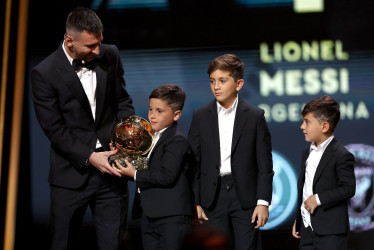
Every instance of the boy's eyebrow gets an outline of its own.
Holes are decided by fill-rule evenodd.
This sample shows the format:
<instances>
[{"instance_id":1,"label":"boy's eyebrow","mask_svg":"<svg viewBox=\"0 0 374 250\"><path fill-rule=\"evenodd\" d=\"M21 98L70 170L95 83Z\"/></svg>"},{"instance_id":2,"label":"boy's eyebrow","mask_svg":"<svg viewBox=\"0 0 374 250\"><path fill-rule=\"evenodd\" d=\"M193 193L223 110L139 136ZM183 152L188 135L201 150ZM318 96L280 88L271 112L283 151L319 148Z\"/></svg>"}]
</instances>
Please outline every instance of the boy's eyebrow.
<instances>
[{"instance_id":1,"label":"boy's eyebrow","mask_svg":"<svg viewBox=\"0 0 374 250\"><path fill-rule=\"evenodd\" d=\"M228 79L228 77L220 77L217 79ZM215 80L215 78L210 77L210 80Z\"/></svg>"}]
</instances>

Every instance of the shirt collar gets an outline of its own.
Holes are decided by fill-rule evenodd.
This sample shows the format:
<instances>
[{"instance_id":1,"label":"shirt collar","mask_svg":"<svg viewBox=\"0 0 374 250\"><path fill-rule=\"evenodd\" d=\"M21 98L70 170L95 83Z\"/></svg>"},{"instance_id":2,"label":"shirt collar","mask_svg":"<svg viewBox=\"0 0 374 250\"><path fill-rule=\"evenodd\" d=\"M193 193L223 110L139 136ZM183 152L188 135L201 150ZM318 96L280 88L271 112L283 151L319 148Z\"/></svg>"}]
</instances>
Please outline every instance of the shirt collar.
<instances>
[{"instance_id":1,"label":"shirt collar","mask_svg":"<svg viewBox=\"0 0 374 250\"><path fill-rule=\"evenodd\" d=\"M155 138L160 138L162 134L168 127L165 127L165 128L159 131L156 131L154 134Z\"/></svg>"},{"instance_id":2,"label":"shirt collar","mask_svg":"<svg viewBox=\"0 0 374 250\"><path fill-rule=\"evenodd\" d=\"M73 58L70 57L65 49L64 45L65 43L64 41L62 45L63 50L69 61L72 66Z\"/></svg>"},{"instance_id":3,"label":"shirt collar","mask_svg":"<svg viewBox=\"0 0 374 250\"><path fill-rule=\"evenodd\" d=\"M219 114L221 112L228 113L228 114L234 111L236 111L236 110L238 103L238 95L237 95L235 100L231 106L231 107L227 108L229 109L224 108L217 100L217 113Z\"/></svg>"},{"instance_id":4,"label":"shirt collar","mask_svg":"<svg viewBox=\"0 0 374 250\"><path fill-rule=\"evenodd\" d=\"M324 151L329 144L332 140L334 137L334 135L331 136L323 142L317 147L315 146L315 142L312 143L310 147L310 151L315 150L320 150Z\"/></svg>"}]
</instances>

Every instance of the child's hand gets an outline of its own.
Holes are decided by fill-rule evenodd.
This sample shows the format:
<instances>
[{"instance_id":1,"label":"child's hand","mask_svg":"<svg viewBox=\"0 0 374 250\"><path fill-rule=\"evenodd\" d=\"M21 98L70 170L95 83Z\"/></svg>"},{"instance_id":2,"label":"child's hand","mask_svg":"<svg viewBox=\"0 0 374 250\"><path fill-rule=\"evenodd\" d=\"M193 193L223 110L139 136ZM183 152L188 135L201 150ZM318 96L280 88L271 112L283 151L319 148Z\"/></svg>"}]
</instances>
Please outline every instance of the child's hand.
<instances>
[{"instance_id":1,"label":"child's hand","mask_svg":"<svg viewBox=\"0 0 374 250\"><path fill-rule=\"evenodd\" d=\"M305 199L304 205L305 209L311 213L309 214L313 214L315 210L317 207L317 203L315 195L311 195L306 201Z\"/></svg>"},{"instance_id":2,"label":"child's hand","mask_svg":"<svg viewBox=\"0 0 374 250\"><path fill-rule=\"evenodd\" d=\"M125 175L129 177L134 178L135 173L136 171L133 165L126 159L125 158L126 167L122 166L118 161L117 159L116 162L116 166L113 165L112 167L119 173L121 174L121 176Z\"/></svg>"},{"instance_id":3,"label":"child's hand","mask_svg":"<svg viewBox=\"0 0 374 250\"><path fill-rule=\"evenodd\" d=\"M296 229L296 220L293 225L292 232L293 237L297 238L298 239L302 238L300 236L300 232L297 232Z\"/></svg>"},{"instance_id":4,"label":"child's hand","mask_svg":"<svg viewBox=\"0 0 374 250\"><path fill-rule=\"evenodd\" d=\"M116 148L114 144L113 143L109 143L110 149L112 150L116 150Z\"/></svg>"},{"instance_id":5,"label":"child's hand","mask_svg":"<svg viewBox=\"0 0 374 250\"><path fill-rule=\"evenodd\" d=\"M255 228L259 228L264 226L266 224L269 217L269 213L268 206L261 205L257 205L253 213L252 218L252 223L254 223L257 216L257 224L255 227Z\"/></svg>"}]
</instances>

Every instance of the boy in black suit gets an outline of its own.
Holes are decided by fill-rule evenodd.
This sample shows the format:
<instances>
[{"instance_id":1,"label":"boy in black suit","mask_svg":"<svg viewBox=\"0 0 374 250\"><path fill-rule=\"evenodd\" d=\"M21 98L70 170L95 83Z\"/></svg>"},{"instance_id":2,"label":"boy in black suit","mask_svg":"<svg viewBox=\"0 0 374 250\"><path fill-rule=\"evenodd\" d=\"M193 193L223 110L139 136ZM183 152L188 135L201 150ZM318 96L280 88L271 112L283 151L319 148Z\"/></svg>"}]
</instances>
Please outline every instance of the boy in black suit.
<instances>
[{"instance_id":1,"label":"boy in black suit","mask_svg":"<svg viewBox=\"0 0 374 250\"><path fill-rule=\"evenodd\" d=\"M235 249L261 249L261 245L259 228L265 225L268 219L269 213L268 207L272 197L272 190L273 170L271 148L271 136L266 123L263 110L244 101L238 94L243 86L244 64L235 54L225 54L214 59L209 66L208 71L210 79L210 84L215 100L194 111L188 137L193 154L195 174L194 183L194 192L197 218L202 223L207 223L224 230L231 239L231 245L235 245Z\"/></svg>"},{"instance_id":2,"label":"boy in black suit","mask_svg":"<svg viewBox=\"0 0 374 250\"><path fill-rule=\"evenodd\" d=\"M302 163L298 183L298 199L296 215L296 219L294 223L292 233L294 237L300 239L300 249L307 250L317 249L342 250L347 249L347 237L349 230L348 199L354 196L356 185L354 171L355 157L343 147L334 137L333 132L337 125L340 118L339 104L332 98L328 96L324 96L313 100L304 106L302 111L303 121L301 128L305 136L305 140L313 143L302 152Z\"/></svg>"},{"instance_id":3,"label":"boy in black suit","mask_svg":"<svg viewBox=\"0 0 374 250\"><path fill-rule=\"evenodd\" d=\"M142 242L145 250L164 249L175 250L180 248L181 241L189 229L193 213L192 196L186 174L188 165L189 143L178 126L177 121L180 117L184 105L185 95L184 91L176 85L166 84L155 89L150 96L148 117L153 129L155 130L155 144L148 155L149 161L149 171L136 171L132 165L126 160L127 167L125 168L117 162L119 168L118 172L135 179L137 185L140 189L140 195L143 212L141 225L142 229Z\"/></svg>"}]
</instances>

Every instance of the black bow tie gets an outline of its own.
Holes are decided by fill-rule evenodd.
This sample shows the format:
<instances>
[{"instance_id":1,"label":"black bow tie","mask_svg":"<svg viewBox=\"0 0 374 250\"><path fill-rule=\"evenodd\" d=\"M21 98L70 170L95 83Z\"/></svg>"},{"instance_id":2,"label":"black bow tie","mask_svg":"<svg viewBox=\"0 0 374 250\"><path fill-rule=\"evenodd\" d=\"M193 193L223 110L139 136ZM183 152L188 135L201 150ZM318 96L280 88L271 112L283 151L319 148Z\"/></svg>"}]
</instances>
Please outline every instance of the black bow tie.
<instances>
[{"instance_id":1,"label":"black bow tie","mask_svg":"<svg viewBox=\"0 0 374 250\"><path fill-rule=\"evenodd\" d=\"M88 62L81 60L74 59L72 64L73 66L75 71L77 71L83 67L87 68L88 69L93 70L95 66L95 60L94 60L90 62Z\"/></svg>"}]
</instances>

